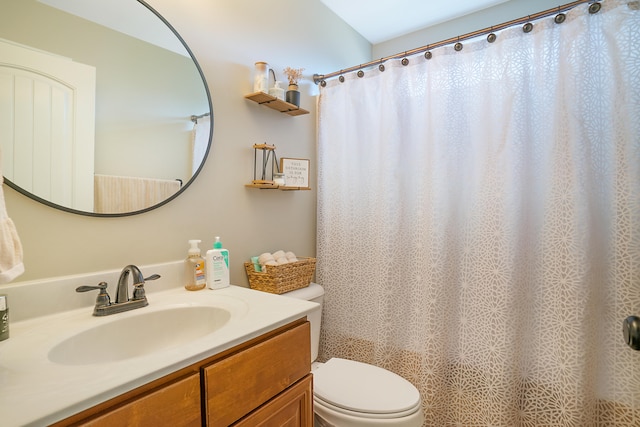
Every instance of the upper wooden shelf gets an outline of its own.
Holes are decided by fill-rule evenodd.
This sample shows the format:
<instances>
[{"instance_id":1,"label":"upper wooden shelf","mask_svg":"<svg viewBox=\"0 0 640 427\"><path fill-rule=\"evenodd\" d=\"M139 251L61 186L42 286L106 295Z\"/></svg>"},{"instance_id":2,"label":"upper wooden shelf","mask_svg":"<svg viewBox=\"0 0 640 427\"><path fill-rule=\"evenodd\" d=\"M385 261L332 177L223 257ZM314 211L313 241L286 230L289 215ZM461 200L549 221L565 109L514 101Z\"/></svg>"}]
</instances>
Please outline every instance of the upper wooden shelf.
<instances>
[{"instance_id":1,"label":"upper wooden shelf","mask_svg":"<svg viewBox=\"0 0 640 427\"><path fill-rule=\"evenodd\" d=\"M273 96L267 94L263 92L256 92L245 96L245 98L253 101L259 104L264 105L270 108L278 111L292 116L296 116L305 114L309 114L309 111L300 108L293 104L284 101Z\"/></svg>"}]
</instances>

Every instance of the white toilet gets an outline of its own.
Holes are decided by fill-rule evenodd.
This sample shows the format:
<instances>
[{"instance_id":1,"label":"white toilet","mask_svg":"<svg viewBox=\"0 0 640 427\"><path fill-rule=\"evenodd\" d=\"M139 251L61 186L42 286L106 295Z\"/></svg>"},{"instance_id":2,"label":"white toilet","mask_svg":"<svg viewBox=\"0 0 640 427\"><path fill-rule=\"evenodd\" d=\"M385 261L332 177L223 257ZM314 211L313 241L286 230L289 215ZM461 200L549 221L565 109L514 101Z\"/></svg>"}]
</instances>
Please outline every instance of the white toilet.
<instances>
[{"instance_id":1,"label":"white toilet","mask_svg":"<svg viewBox=\"0 0 640 427\"><path fill-rule=\"evenodd\" d=\"M333 358L324 363L315 362L318 354L321 320L321 306L308 315L311 327L311 348L314 396L315 427L360 427L375 426L418 427L422 425L423 419L420 394L416 388L405 379L385 369L361 362L338 358ZM307 300L322 304L325 290L318 284L311 283L308 287L282 294L284 296Z\"/></svg>"}]
</instances>

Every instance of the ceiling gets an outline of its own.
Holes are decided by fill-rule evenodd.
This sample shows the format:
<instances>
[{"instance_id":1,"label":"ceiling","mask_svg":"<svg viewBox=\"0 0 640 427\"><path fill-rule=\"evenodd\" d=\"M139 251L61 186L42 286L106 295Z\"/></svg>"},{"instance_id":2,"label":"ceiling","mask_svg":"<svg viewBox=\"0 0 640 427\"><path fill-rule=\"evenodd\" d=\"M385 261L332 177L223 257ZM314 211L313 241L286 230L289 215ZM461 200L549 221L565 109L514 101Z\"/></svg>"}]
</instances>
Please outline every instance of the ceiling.
<instances>
[{"instance_id":1,"label":"ceiling","mask_svg":"<svg viewBox=\"0 0 640 427\"><path fill-rule=\"evenodd\" d=\"M510 0L337 0L320 0L329 8L371 43L376 44L434 25L491 7ZM38 0L44 3L125 33L139 38L139 29L162 23L141 7L141 17L117 15L105 12L103 5L107 5L109 10L117 10L113 6L114 0L107 2L100 0ZM168 31L165 40L146 40L164 47L185 54L182 45L175 46L177 39ZM151 17L153 22L138 20ZM121 3L130 3L130 0L116 0Z\"/></svg>"},{"instance_id":2,"label":"ceiling","mask_svg":"<svg viewBox=\"0 0 640 427\"><path fill-rule=\"evenodd\" d=\"M328 7L371 43L376 44L434 25L494 6L508 0L377 0L320 0Z\"/></svg>"},{"instance_id":3,"label":"ceiling","mask_svg":"<svg viewBox=\"0 0 640 427\"><path fill-rule=\"evenodd\" d=\"M371 43L376 44L434 25L491 7L510 0L336 0L320 0L329 8ZM124 16L105 12L103 5L110 10L117 10L113 6L114 0L107 2L100 0L38 0L41 2L130 35L140 38L140 28L145 29L153 25L165 26L143 7L140 8L140 16ZM166 31L166 40L146 40L185 55L184 49L172 33ZM121 3L130 3L130 0L117 0Z\"/></svg>"}]
</instances>

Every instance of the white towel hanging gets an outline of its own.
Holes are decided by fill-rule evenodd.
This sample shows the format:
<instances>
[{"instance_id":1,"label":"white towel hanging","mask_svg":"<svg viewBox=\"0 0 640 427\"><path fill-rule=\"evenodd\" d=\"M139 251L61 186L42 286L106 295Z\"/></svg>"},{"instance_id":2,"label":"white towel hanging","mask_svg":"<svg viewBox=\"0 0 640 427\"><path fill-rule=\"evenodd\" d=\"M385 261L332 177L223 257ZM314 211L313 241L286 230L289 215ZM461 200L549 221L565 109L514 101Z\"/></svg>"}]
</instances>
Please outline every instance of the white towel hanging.
<instances>
[{"instance_id":1,"label":"white towel hanging","mask_svg":"<svg viewBox=\"0 0 640 427\"><path fill-rule=\"evenodd\" d=\"M24 272L23 255L22 246L13 221L8 216L4 199L3 184L3 175L0 167L0 284L8 283L13 280ZM1 152L0 154L0 163L1 161Z\"/></svg>"}]
</instances>

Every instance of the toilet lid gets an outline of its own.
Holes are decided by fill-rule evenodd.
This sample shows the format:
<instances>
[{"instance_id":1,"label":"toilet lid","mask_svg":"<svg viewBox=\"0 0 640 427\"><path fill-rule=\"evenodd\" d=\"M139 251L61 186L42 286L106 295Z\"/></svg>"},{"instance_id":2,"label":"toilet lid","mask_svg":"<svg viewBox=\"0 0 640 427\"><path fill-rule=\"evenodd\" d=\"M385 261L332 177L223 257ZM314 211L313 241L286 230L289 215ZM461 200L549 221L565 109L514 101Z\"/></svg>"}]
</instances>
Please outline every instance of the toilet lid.
<instances>
[{"instance_id":1,"label":"toilet lid","mask_svg":"<svg viewBox=\"0 0 640 427\"><path fill-rule=\"evenodd\" d=\"M372 414L395 414L414 410L420 403L420 396L418 391L410 382L396 374L381 368L369 364L338 358L332 358L313 372L314 395L326 402L337 407L350 411Z\"/></svg>"}]
</instances>

